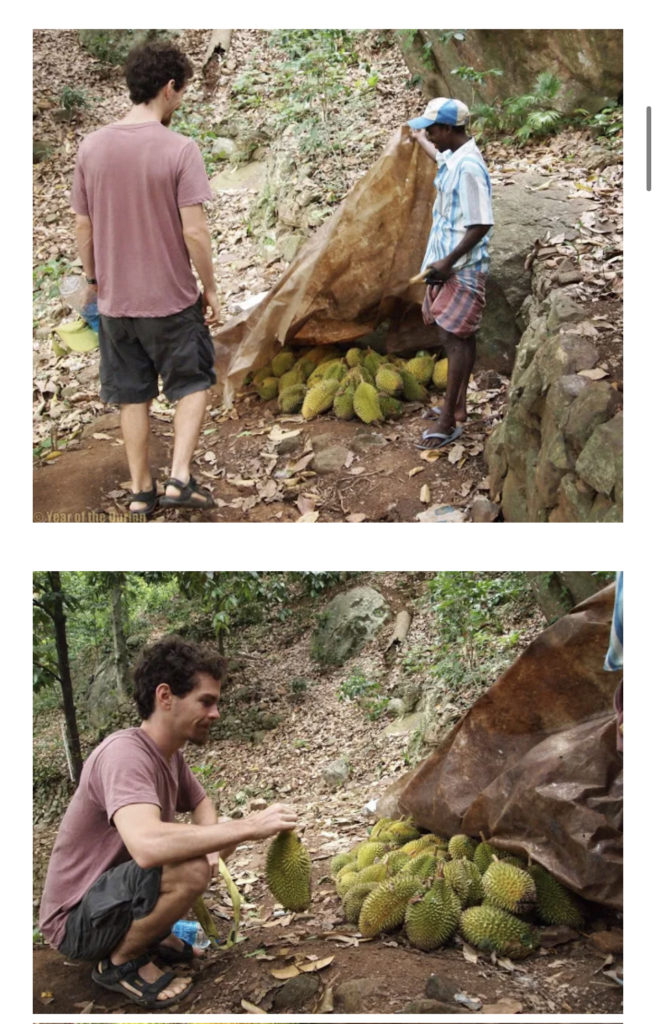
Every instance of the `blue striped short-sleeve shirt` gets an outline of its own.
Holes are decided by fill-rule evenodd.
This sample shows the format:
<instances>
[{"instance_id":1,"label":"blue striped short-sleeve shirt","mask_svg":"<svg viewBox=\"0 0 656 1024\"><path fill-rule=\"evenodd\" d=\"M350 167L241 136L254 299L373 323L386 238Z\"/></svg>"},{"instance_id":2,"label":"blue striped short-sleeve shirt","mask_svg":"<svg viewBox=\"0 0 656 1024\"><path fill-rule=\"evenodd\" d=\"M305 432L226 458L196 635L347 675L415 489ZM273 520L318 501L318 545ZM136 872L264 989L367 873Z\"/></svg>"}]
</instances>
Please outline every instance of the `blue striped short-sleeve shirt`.
<instances>
[{"instance_id":1,"label":"blue striped short-sleeve shirt","mask_svg":"<svg viewBox=\"0 0 656 1024\"><path fill-rule=\"evenodd\" d=\"M422 268L447 256L463 238L468 226L480 224L494 224L493 218L490 177L482 155L472 137L454 152L437 153L438 170L435 180L437 194L433 208L432 225ZM458 272L464 270L488 273L490 230L478 244L454 264L453 271Z\"/></svg>"}]
</instances>

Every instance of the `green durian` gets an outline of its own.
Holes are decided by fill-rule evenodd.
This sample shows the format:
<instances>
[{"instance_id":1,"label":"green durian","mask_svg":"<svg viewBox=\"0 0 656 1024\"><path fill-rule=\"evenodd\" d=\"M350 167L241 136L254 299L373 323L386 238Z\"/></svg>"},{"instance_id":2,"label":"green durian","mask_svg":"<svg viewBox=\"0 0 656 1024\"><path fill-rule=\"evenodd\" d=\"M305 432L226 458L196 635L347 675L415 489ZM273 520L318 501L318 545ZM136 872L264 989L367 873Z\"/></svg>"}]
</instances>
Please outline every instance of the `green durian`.
<instances>
[{"instance_id":1,"label":"green durian","mask_svg":"<svg viewBox=\"0 0 656 1024\"><path fill-rule=\"evenodd\" d=\"M393 822L389 827L389 831L396 837L399 844L407 843L412 840L420 838L421 834L419 830L410 819L402 819Z\"/></svg>"},{"instance_id":2,"label":"green durian","mask_svg":"<svg viewBox=\"0 0 656 1024\"><path fill-rule=\"evenodd\" d=\"M297 383L280 391L278 397L278 405L281 411L287 413L293 413L297 412L301 409L307 389L303 383Z\"/></svg>"},{"instance_id":3,"label":"green durian","mask_svg":"<svg viewBox=\"0 0 656 1024\"><path fill-rule=\"evenodd\" d=\"M262 383L267 378L275 376L270 362L263 367L255 372L252 378L253 384L258 385Z\"/></svg>"},{"instance_id":4,"label":"green durian","mask_svg":"<svg viewBox=\"0 0 656 1024\"><path fill-rule=\"evenodd\" d=\"M428 393L425 387L407 370L399 370L403 384L403 392L404 398L408 401L414 401L425 402L428 398Z\"/></svg>"},{"instance_id":5,"label":"green durian","mask_svg":"<svg viewBox=\"0 0 656 1024\"><path fill-rule=\"evenodd\" d=\"M337 418L341 420L350 420L354 418L353 398L355 391L355 385L351 382L344 388L340 387L336 393L333 403L333 410Z\"/></svg>"},{"instance_id":6,"label":"green durian","mask_svg":"<svg viewBox=\"0 0 656 1024\"><path fill-rule=\"evenodd\" d=\"M373 937L382 932L391 930L397 927L403 922L407 905L411 897L422 890L422 883L412 876L400 874L382 883L366 896L361 908L358 924L359 930L364 937Z\"/></svg>"},{"instance_id":7,"label":"green durian","mask_svg":"<svg viewBox=\"0 0 656 1024\"><path fill-rule=\"evenodd\" d=\"M362 359L362 364L367 370L374 380L379 367L380 367L386 360L374 350L368 347Z\"/></svg>"},{"instance_id":8,"label":"green durian","mask_svg":"<svg viewBox=\"0 0 656 1024\"><path fill-rule=\"evenodd\" d=\"M452 859L465 858L472 861L477 844L477 842L469 836L462 834L457 834L452 836L448 843L448 851Z\"/></svg>"},{"instance_id":9,"label":"green durian","mask_svg":"<svg viewBox=\"0 0 656 1024\"><path fill-rule=\"evenodd\" d=\"M523 913L535 905L537 897L535 882L529 873L505 861L493 861L482 876L482 882L485 901L489 904L512 913Z\"/></svg>"},{"instance_id":10,"label":"green durian","mask_svg":"<svg viewBox=\"0 0 656 1024\"><path fill-rule=\"evenodd\" d=\"M363 356L363 352L360 348L352 347L347 350L345 357L349 367L354 367L361 364Z\"/></svg>"},{"instance_id":11,"label":"green durian","mask_svg":"<svg viewBox=\"0 0 656 1024\"><path fill-rule=\"evenodd\" d=\"M363 902L367 895L377 887L379 883L375 882L358 882L349 888L343 900L342 904L346 921L353 924L357 924Z\"/></svg>"},{"instance_id":12,"label":"green durian","mask_svg":"<svg viewBox=\"0 0 656 1024\"><path fill-rule=\"evenodd\" d=\"M402 871L420 879L424 880L434 875L437 861L435 854L428 851L422 851L410 858L408 862Z\"/></svg>"},{"instance_id":13,"label":"green durian","mask_svg":"<svg viewBox=\"0 0 656 1024\"><path fill-rule=\"evenodd\" d=\"M278 389L280 393L287 388L299 384L304 384L305 379L301 371L296 364L290 370L282 374L279 379Z\"/></svg>"},{"instance_id":14,"label":"green durian","mask_svg":"<svg viewBox=\"0 0 656 1024\"><path fill-rule=\"evenodd\" d=\"M311 863L309 853L294 830L280 832L268 848L266 863L266 875L269 889L279 903L287 910L300 911L307 909L310 904Z\"/></svg>"},{"instance_id":15,"label":"green durian","mask_svg":"<svg viewBox=\"0 0 656 1024\"><path fill-rule=\"evenodd\" d=\"M380 882L387 878L388 874L387 865L380 860L359 870L358 875L358 881L367 882Z\"/></svg>"},{"instance_id":16,"label":"green durian","mask_svg":"<svg viewBox=\"0 0 656 1024\"><path fill-rule=\"evenodd\" d=\"M321 381L307 391L302 406L301 413L304 419L309 420L314 418L321 412L328 410L333 404L334 398L339 382L335 379L330 379Z\"/></svg>"},{"instance_id":17,"label":"green durian","mask_svg":"<svg viewBox=\"0 0 656 1024\"><path fill-rule=\"evenodd\" d=\"M406 909L404 924L410 944L425 951L433 950L445 944L454 934L458 926L461 910L460 901L448 884L440 878L423 897L416 902L412 898Z\"/></svg>"},{"instance_id":18,"label":"green durian","mask_svg":"<svg viewBox=\"0 0 656 1024\"><path fill-rule=\"evenodd\" d=\"M380 857L386 852L387 848L386 844L374 841L369 841L361 844L358 849L356 857L356 862L359 870L372 864L376 859Z\"/></svg>"},{"instance_id":19,"label":"green durian","mask_svg":"<svg viewBox=\"0 0 656 1024\"><path fill-rule=\"evenodd\" d=\"M404 412L403 403L397 399L385 393L379 393L379 402L382 413L385 420L400 418Z\"/></svg>"},{"instance_id":20,"label":"green durian","mask_svg":"<svg viewBox=\"0 0 656 1024\"><path fill-rule=\"evenodd\" d=\"M494 857L498 855L498 851L485 841L481 841L477 846L473 856L473 861L482 875L487 869L492 862Z\"/></svg>"},{"instance_id":21,"label":"green durian","mask_svg":"<svg viewBox=\"0 0 656 1024\"><path fill-rule=\"evenodd\" d=\"M358 871L354 861L351 865L347 865L345 870L339 872L336 879L336 890L339 897L343 900L350 887L360 881Z\"/></svg>"},{"instance_id":22,"label":"green durian","mask_svg":"<svg viewBox=\"0 0 656 1024\"><path fill-rule=\"evenodd\" d=\"M462 912L459 923L459 930L466 941L478 949L517 959L527 956L537 947L539 939L537 931L529 924L515 917L508 912L489 905L469 907Z\"/></svg>"},{"instance_id":23,"label":"green durian","mask_svg":"<svg viewBox=\"0 0 656 1024\"><path fill-rule=\"evenodd\" d=\"M355 855L351 852L344 852L337 854L331 859L330 868L330 872L333 877L337 876L340 870L347 865L355 863Z\"/></svg>"},{"instance_id":24,"label":"green durian","mask_svg":"<svg viewBox=\"0 0 656 1024\"><path fill-rule=\"evenodd\" d=\"M401 870L408 863L409 859L408 855L404 853L400 848L392 851L385 856L384 861L387 866L389 876L390 875L394 875Z\"/></svg>"},{"instance_id":25,"label":"green durian","mask_svg":"<svg viewBox=\"0 0 656 1024\"><path fill-rule=\"evenodd\" d=\"M483 890L480 872L473 863L465 858L443 862L442 866L443 876L456 893L463 907L469 906L476 903L480 903L483 898Z\"/></svg>"},{"instance_id":26,"label":"green durian","mask_svg":"<svg viewBox=\"0 0 656 1024\"><path fill-rule=\"evenodd\" d=\"M406 364L406 368L418 381L422 385L427 386L431 383L434 367L434 359L429 356L417 356L412 359L408 360Z\"/></svg>"},{"instance_id":27,"label":"green durian","mask_svg":"<svg viewBox=\"0 0 656 1024\"><path fill-rule=\"evenodd\" d=\"M355 413L364 423L369 424L383 419L383 415L381 410L377 392L374 386L363 382L357 386L352 400Z\"/></svg>"},{"instance_id":28,"label":"green durian","mask_svg":"<svg viewBox=\"0 0 656 1024\"><path fill-rule=\"evenodd\" d=\"M274 376L279 377L290 370L294 365L296 358L291 349L284 348L272 358L271 363Z\"/></svg>"},{"instance_id":29,"label":"green durian","mask_svg":"<svg viewBox=\"0 0 656 1024\"><path fill-rule=\"evenodd\" d=\"M278 381L276 377L267 377L257 385L257 391L260 398L265 401L269 400L276 397L278 393Z\"/></svg>"},{"instance_id":30,"label":"green durian","mask_svg":"<svg viewBox=\"0 0 656 1024\"><path fill-rule=\"evenodd\" d=\"M550 925L564 925L574 928L582 928L584 921L576 897L559 882L553 875L540 865L532 865L527 869L535 884L536 890L536 909L539 919L544 923Z\"/></svg>"},{"instance_id":31,"label":"green durian","mask_svg":"<svg viewBox=\"0 0 656 1024\"><path fill-rule=\"evenodd\" d=\"M429 833L427 834L421 835L416 838L409 841L402 846L402 851L408 855L412 856L419 851L422 851L430 847L436 846L436 837Z\"/></svg>"},{"instance_id":32,"label":"green durian","mask_svg":"<svg viewBox=\"0 0 656 1024\"><path fill-rule=\"evenodd\" d=\"M389 363L383 363L378 369L375 376L375 385L378 390L384 392L392 397L396 396L402 393L403 389L403 381L399 372Z\"/></svg>"},{"instance_id":33,"label":"green durian","mask_svg":"<svg viewBox=\"0 0 656 1024\"><path fill-rule=\"evenodd\" d=\"M436 362L434 368L432 375L432 382L436 389L443 391L445 391L447 386L448 364L448 359L445 358Z\"/></svg>"},{"instance_id":34,"label":"green durian","mask_svg":"<svg viewBox=\"0 0 656 1024\"><path fill-rule=\"evenodd\" d=\"M377 838L381 831L386 831L392 823L392 819L386 817L382 817L372 827L370 834L370 839L374 839Z\"/></svg>"}]
</instances>

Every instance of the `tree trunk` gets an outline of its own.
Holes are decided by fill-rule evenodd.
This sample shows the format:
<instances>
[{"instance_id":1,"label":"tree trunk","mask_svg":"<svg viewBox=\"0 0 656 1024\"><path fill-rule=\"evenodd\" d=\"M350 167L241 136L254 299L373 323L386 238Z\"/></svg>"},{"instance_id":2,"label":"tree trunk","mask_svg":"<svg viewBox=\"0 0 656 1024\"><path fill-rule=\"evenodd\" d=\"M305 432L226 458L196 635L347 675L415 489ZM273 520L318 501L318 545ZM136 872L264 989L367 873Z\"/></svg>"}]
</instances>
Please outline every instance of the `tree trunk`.
<instances>
[{"instance_id":1,"label":"tree trunk","mask_svg":"<svg viewBox=\"0 0 656 1024\"><path fill-rule=\"evenodd\" d=\"M124 573L117 572L112 574L110 590L111 615L113 643L113 657L116 681L119 694L124 697L129 694L129 660L123 620L123 595Z\"/></svg>"},{"instance_id":2,"label":"tree trunk","mask_svg":"<svg viewBox=\"0 0 656 1024\"><path fill-rule=\"evenodd\" d=\"M53 599L52 618L54 623L55 639L63 701L69 748L75 784L79 783L82 766L82 760L73 694L72 680L70 672L66 626L61 580L59 572L48 572Z\"/></svg>"}]
</instances>

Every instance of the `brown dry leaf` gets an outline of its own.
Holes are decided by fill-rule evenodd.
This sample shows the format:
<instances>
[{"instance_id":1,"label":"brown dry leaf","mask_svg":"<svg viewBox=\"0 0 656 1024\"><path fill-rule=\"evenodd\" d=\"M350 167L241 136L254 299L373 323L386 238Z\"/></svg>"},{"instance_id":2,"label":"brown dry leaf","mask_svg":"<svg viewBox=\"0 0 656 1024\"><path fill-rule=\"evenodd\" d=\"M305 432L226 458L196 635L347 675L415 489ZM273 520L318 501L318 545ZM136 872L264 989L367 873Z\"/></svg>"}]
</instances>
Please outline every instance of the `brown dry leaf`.
<instances>
[{"instance_id":1,"label":"brown dry leaf","mask_svg":"<svg viewBox=\"0 0 656 1024\"><path fill-rule=\"evenodd\" d=\"M316 1010L317 1014L333 1013L334 1006L333 991L333 987L328 987L324 992L320 1003Z\"/></svg>"},{"instance_id":2,"label":"brown dry leaf","mask_svg":"<svg viewBox=\"0 0 656 1024\"><path fill-rule=\"evenodd\" d=\"M355 936L329 932L325 933L324 937L332 939L350 946L358 947L360 943L360 939Z\"/></svg>"},{"instance_id":3,"label":"brown dry leaf","mask_svg":"<svg viewBox=\"0 0 656 1024\"><path fill-rule=\"evenodd\" d=\"M40 1000L44 1005L48 1005L50 1003L54 1001L54 994L50 991L43 991L40 995Z\"/></svg>"},{"instance_id":4,"label":"brown dry leaf","mask_svg":"<svg viewBox=\"0 0 656 1024\"><path fill-rule=\"evenodd\" d=\"M315 510L316 503L314 499L305 495L300 495L296 503L296 506L302 515L306 514Z\"/></svg>"},{"instance_id":5,"label":"brown dry leaf","mask_svg":"<svg viewBox=\"0 0 656 1024\"><path fill-rule=\"evenodd\" d=\"M295 522L313 523L318 521L320 513L315 511L309 512L302 515Z\"/></svg>"},{"instance_id":6,"label":"brown dry leaf","mask_svg":"<svg viewBox=\"0 0 656 1024\"><path fill-rule=\"evenodd\" d=\"M312 451L303 456L289 467L290 472L294 473L298 473L305 469L313 459L315 453Z\"/></svg>"},{"instance_id":7,"label":"brown dry leaf","mask_svg":"<svg viewBox=\"0 0 656 1024\"><path fill-rule=\"evenodd\" d=\"M321 970L330 964L334 959L334 955L326 958L305 964L299 966L299 970L303 972L315 972Z\"/></svg>"},{"instance_id":8,"label":"brown dry leaf","mask_svg":"<svg viewBox=\"0 0 656 1024\"><path fill-rule=\"evenodd\" d=\"M523 1012L523 1005L518 1001L507 998L503 998L495 1004L484 1004L482 1007L482 1013L509 1014L514 1014Z\"/></svg>"},{"instance_id":9,"label":"brown dry leaf","mask_svg":"<svg viewBox=\"0 0 656 1024\"><path fill-rule=\"evenodd\" d=\"M420 502L424 504L429 504L431 499L430 489L428 485L424 484L421 488L420 492L419 497Z\"/></svg>"},{"instance_id":10,"label":"brown dry leaf","mask_svg":"<svg viewBox=\"0 0 656 1024\"><path fill-rule=\"evenodd\" d=\"M270 974L276 979L285 980L298 976L300 972L298 968L292 964L284 968L275 968L270 970Z\"/></svg>"},{"instance_id":11,"label":"brown dry leaf","mask_svg":"<svg viewBox=\"0 0 656 1024\"><path fill-rule=\"evenodd\" d=\"M468 943L463 943L463 956L467 962L472 963L478 963L478 956L474 949L467 944Z\"/></svg>"},{"instance_id":12,"label":"brown dry leaf","mask_svg":"<svg viewBox=\"0 0 656 1024\"><path fill-rule=\"evenodd\" d=\"M451 449L448 455L448 459L449 463L454 464L458 462L463 456L467 454L465 448L463 444L455 444Z\"/></svg>"},{"instance_id":13,"label":"brown dry leaf","mask_svg":"<svg viewBox=\"0 0 656 1024\"><path fill-rule=\"evenodd\" d=\"M301 433L301 429L286 431L276 422L268 435L269 440L271 440L277 443L285 439L297 436Z\"/></svg>"},{"instance_id":14,"label":"brown dry leaf","mask_svg":"<svg viewBox=\"0 0 656 1024\"><path fill-rule=\"evenodd\" d=\"M92 1000L85 1003L78 1003L74 1004L76 1008L78 1008L80 1014L90 1013L94 1006L94 1001Z\"/></svg>"},{"instance_id":15,"label":"brown dry leaf","mask_svg":"<svg viewBox=\"0 0 656 1024\"><path fill-rule=\"evenodd\" d=\"M256 483L254 479L245 479L240 476L232 475L228 474L226 478L227 482L228 483L233 486L245 488L250 488L254 487Z\"/></svg>"},{"instance_id":16,"label":"brown dry leaf","mask_svg":"<svg viewBox=\"0 0 656 1024\"><path fill-rule=\"evenodd\" d=\"M359 523L364 522L367 518L366 514L362 513L352 513L346 517L346 522Z\"/></svg>"},{"instance_id":17,"label":"brown dry leaf","mask_svg":"<svg viewBox=\"0 0 656 1024\"><path fill-rule=\"evenodd\" d=\"M423 472L425 467L418 466L412 468L408 473L408 477L412 478L419 473Z\"/></svg>"},{"instance_id":18,"label":"brown dry leaf","mask_svg":"<svg viewBox=\"0 0 656 1024\"><path fill-rule=\"evenodd\" d=\"M267 1011L253 1003L252 1003L245 999L241 999L241 1005L244 1010L249 1013L254 1013L259 1014L266 1015Z\"/></svg>"},{"instance_id":19,"label":"brown dry leaf","mask_svg":"<svg viewBox=\"0 0 656 1024\"><path fill-rule=\"evenodd\" d=\"M115 440L115 438L108 434L100 432L92 433L92 437L97 440Z\"/></svg>"},{"instance_id":20,"label":"brown dry leaf","mask_svg":"<svg viewBox=\"0 0 656 1024\"><path fill-rule=\"evenodd\" d=\"M433 449L429 449L421 453L419 457L423 460L429 463L435 462L440 456L440 452Z\"/></svg>"}]
</instances>

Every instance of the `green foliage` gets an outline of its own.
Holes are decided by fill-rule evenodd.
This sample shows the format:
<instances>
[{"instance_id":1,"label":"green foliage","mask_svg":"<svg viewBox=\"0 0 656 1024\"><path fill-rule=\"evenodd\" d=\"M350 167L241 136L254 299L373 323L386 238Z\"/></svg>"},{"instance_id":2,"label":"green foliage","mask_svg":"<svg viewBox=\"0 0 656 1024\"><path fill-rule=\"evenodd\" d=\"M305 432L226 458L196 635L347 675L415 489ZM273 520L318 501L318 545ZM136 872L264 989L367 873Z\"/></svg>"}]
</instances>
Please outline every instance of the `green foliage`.
<instances>
[{"instance_id":1,"label":"green foliage","mask_svg":"<svg viewBox=\"0 0 656 1024\"><path fill-rule=\"evenodd\" d=\"M368 678L361 669L356 668L348 678L341 683L338 692L338 701L352 700L357 702L370 720L376 720L384 714L389 703L389 698L383 695L381 683L377 680Z\"/></svg>"},{"instance_id":2,"label":"green foliage","mask_svg":"<svg viewBox=\"0 0 656 1024\"><path fill-rule=\"evenodd\" d=\"M431 603L435 610L441 642L448 644L474 640L485 630L500 633L503 629L503 624L496 612L499 606L510 602L525 607L532 601L530 583L524 572L482 573L460 572L440 572L427 583Z\"/></svg>"},{"instance_id":3,"label":"green foliage","mask_svg":"<svg viewBox=\"0 0 656 1024\"><path fill-rule=\"evenodd\" d=\"M206 172L209 178L215 173L217 166L224 162L212 152L213 143L219 135L215 118L215 107L208 103L200 103L196 102L193 106L183 103L175 113L172 123L172 128L181 134L194 139L200 148L203 158Z\"/></svg>"},{"instance_id":4,"label":"green foliage","mask_svg":"<svg viewBox=\"0 0 656 1024\"><path fill-rule=\"evenodd\" d=\"M324 591L354 575L353 573L347 572L301 572L297 574L300 579L304 592L309 596L315 598L321 595Z\"/></svg>"},{"instance_id":5,"label":"green foliage","mask_svg":"<svg viewBox=\"0 0 656 1024\"><path fill-rule=\"evenodd\" d=\"M59 102L60 108L70 114L80 109L89 105L86 93L82 90L74 89L66 85L61 91L59 95Z\"/></svg>"},{"instance_id":6,"label":"green foliage","mask_svg":"<svg viewBox=\"0 0 656 1024\"><path fill-rule=\"evenodd\" d=\"M623 132L623 106L613 104L592 115L585 109L574 110L574 116L580 118L581 126L589 128L594 134L606 139L613 140Z\"/></svg>"},{"instance_id":7,"label":"green foliage","mask_svg":"<svg viewBox=\"0 0 656 1024\"><path fill-rule=\"evenodd\" d=\"M479 138L506 135L522 144L533 138L542 137L556 132L570 122L555 108L554 103L562 89L562 83L556 75L548 71L538 74L531 93L510 97L496 104L480 103L472 105L472 123L475 131Z\"/></svg>"},{"instance_id":8,"label":"green foliage","mask_svg":"<svg viewBox=\"0 0 656 1024\"><path fill-rule=\"evenodd\" d=\"M62 257L54 257L46 262L38 264L33 268L33 292L36 293L42 291L45 298L54 298L58 293L60 280L66 273L70 272L70 263Z\"/></svg>"},{"instance_id":9,"label":"green foliage","mask_svg":"<svg viewBox=\"0 0 656 1024\"><path fill-rule=\"evenodd\" d=\"M135 45L158 38L169 38L172 34L170 30L143 29L88 29L79 31L79 37L82 47L95 58L108 65L118 66L124 63L131 48Z\"/></svg>"}]
</instances>

